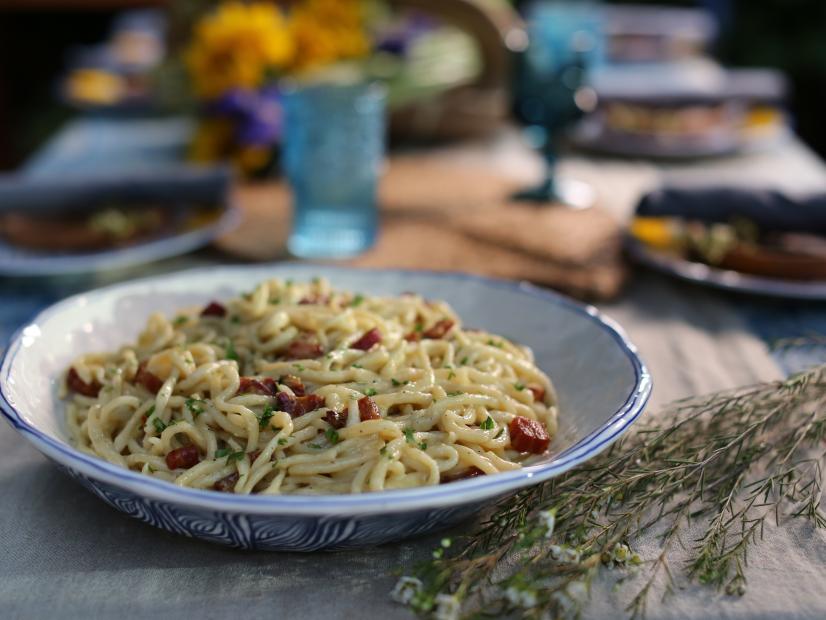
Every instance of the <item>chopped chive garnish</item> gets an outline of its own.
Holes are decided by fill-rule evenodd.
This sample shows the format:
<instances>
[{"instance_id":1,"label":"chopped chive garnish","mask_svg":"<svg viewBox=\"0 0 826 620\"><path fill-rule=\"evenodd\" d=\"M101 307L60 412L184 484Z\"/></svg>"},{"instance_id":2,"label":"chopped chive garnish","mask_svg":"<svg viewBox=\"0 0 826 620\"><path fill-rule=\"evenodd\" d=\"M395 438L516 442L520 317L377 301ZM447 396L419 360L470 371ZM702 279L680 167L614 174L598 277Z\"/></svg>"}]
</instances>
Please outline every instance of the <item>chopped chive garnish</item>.
<instances>
[{"instance_id":1,"label":"chopped chive garnish","mask_svg":"<svg viewBox=\"0 0 826 620\"><path fill-rule=\"evenodd\" d=\"M489 415L484 422L480 425L480 428L484 430L490 430L494 428L495 424L494 425L494 421Z\"/></svg>"},{"instance_id":2,"label":"chopped chive garnish","mask_svg":"<svg viewBox=\"0 0 826 620\"><path fill-rule=\"evenodd\" d=\"M300 372L305 370L305 368L302 364L298 363L295 363L291 365L299 371L301 371Z\"/></svg>"},{"instance_id":3,"label":"chopped chive garnish","mask_svg":"<svg viewBox=\"0 0 826 620\"><path fill-rule=\"evenodd\" d=\"M221 458L227 456L231 452L229 448L224 448L216 450L215 455L216 458Z\"/></svg>"},{"instance_id":4,"label":"chopped chive garnish","mask_svg":"<svg viewBox=\"0 0 826 620\"><path fill-rule=\"evenodd\" d=\"M454 371L451 371L448 375L448 380L455 378L456 375Z\"/></svg>"},{"instance_id":5,"label":"chopped chive garnish","mask_svg":"<svg viewBox=\"0 0 826 620\"><path fill-rule=\"evenodd\" d=\"M426 442L421 442L418 446L420 450L424 451L426 450L428 446Z\"/></svg>"},{"instance_id":6,"label":"chopped chive garnish","mask_svg":"<svg viewBox=\"0 0 826 620\"><path fill-rule=\"evenodd\" d=\"M518 382L514 384L514 388L518 391L522 391L524 390L526 386L520 382Z\"/></svg>"},{"instance_id":7,"label":"chopped chive garnish","mask_svg":"<svg viewBox=\"0 0 826 620\"><path fill-rule=\"evenodd\" d=\"M353 364L351 365L353 368L362 369L363 367L363 366L359 364Z\"/></svg>"},{"instance_id":8,"label":"chopped chive garnish","mask_svg":"<svg viewBox=\"0 0 826 620\"><path fill-rule=\"evenodd\" d=\"M234 324L239 324L241 320L239 316L238 315L234 315L230 317L230 322Z\"/></svg>"},{"instance_id":9,"label":"chopped chive garnish","mask_svg":"<svg viewBox=\"0 0 826 620\"><path fill-rule=\"evenodd\" d=\"M494 437L494 439L498 439L503 433L504 431L504 427L502 427L497 433Z\"/></svg>"},{"instance_id":10,"label":"chopped chive garnish","mask_svg":"<svg viewBox=\"0 0 826 620\"><path fill-rule=\"evenodd\" d=\"M373 388L367 388L364 392L366 396L371 397L371 396L375 396L378 392Z\"/></svg>"},{"instance_id":11,"label":"chopped chive garnish","mask_svg":"<svg viewBox=\"0 0 826 620\"><path fill-rule=\"evenodd\" d=\"M162 420L157 417L153 417L152 420L153 425L158 433L162 433L166 429L168 425L163 422Z\"/></svg>"},{"instance_id":12,"label":"chopped chive garnish","mask_svg":"<svg viewBox=\"0 0 826 620\"><path fill-rule=\"evenodd\" d=\"M186 316L180 315L175 318L173 322L173 325L178 326L182 325L187 322L188 318Z\"/></svg>"},{"instance_id":13,"label":"chopped chive garnish","mask_svg":"<svg viewBox=\"0 0 826 620\"><path fill-rule=\"evenodd\" d=\"M452 397L464 394L464 392L460 391L453 391L447 393L447 396Z\"/></svg>"},{"instance_id":14,"label":"chopped chive garnish","mask_svg":"<svg viewBox=\"0 0 826 620\"><path fill-rule=\"evenodd\" d=\"M329 428L325 431L325 435L329 442L334 445L338 443L340 439L337 431L333 428Z\"/></svg>"},{"instance_id":15,"label":"chopped chive garnish","mask_svg":"<svg viewBox=\"0 0 826 620\"><path fill-rule=\"evenodd\" d=\"M363 303L364 299L364 296L360 294L357 294L353 299L350 304L352 307L356 307Z\"/></svg>"},{"instance_id":16,"label":"chopped chive garnish","mask_svg":"<svg viewBox=\"0 0 826 620\"><path fill-rule=\"evenodd\" d=\"M226 349L225 358L229 360L238 361L239 357L234 347L233 341L229 340Z\"/></svg>"},{"instance_id":17,"label":"chopped chive garnish","mask_svg":"<svg viewBox=\"0 0 826 620\"><path fill-rule=\"evenodd\" d=\"M414 433L412 429L408 428L404 429L403 433L405 437L407 443L412 444L416 443L415 442Z\"/></svg>"},{"instance_id":18,"label":"chopped chive garnish","mask_svg":"<svg viewBox=\"0 0 826 620\"><path fill-rule=\"evenodd\" d=\"M469 358L468 356L464 356L460 362L461 365L467 365Z\"/></svg>"},{"instance_id":19,"label":"chopped chive garnish","mask_svg":"<svg viewBox=\"0 0 826 620\"><path fill-rule=\"evenodd\" d=\"M277 444L280 445L284 445L286 444L288 440L285 438L279 438Z\"/></svg>"}]
</instances>

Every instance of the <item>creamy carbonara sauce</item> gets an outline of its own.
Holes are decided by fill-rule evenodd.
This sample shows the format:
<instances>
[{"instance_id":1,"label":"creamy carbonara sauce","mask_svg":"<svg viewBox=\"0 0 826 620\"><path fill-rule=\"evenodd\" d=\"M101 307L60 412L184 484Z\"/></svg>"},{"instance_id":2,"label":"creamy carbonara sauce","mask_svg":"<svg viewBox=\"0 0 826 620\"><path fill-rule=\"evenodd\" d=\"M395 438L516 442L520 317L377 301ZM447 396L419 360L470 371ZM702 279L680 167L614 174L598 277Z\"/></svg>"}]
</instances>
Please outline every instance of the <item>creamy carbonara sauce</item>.
<instances>
[{"instance_id":1,"label":"creamy carbonara sauce","mask_svg":"<svg viewBox=\"0 0 826 620\"><path fill-rule=\"evenodd\" d=\"M496 335L462 326L460 319L447 304L407 293L397 297L375 297L333 290L325 279L300 284L273 278L240 297L181 312L175 316L152 315L137 341L114 352L83 355L74 361L65 376L68 425L76 447L109 462L187 487L248 494L315 494L354 493L440 484L461 478L518 469L527 457L544 452L557 429L555 397L549 378L535 366L531 351Z\"/></svg>"}]
</instances>

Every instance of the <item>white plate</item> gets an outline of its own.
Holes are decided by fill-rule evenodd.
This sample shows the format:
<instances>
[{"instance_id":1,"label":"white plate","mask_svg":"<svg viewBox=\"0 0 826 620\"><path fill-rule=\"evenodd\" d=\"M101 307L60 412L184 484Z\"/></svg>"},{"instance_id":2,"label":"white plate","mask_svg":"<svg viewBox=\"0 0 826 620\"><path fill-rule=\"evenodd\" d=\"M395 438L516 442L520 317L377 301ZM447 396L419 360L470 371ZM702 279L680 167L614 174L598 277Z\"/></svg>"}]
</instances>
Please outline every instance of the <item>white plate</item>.
<instances>
[{"instance_id":1,"label":"white plate","mask_svg":"<svg viewBox=\"0 0 826 620\"><path fill-rule=\"evenodd\" d=\"M275 265L250 267L215 267L129 282L69 298L44 311L16 334L0 365L0 405L8 421L41 451L101 498L126 513L170 531L245 548L304 550L350 547L380 543L447 526L474 513L498 496L552 478L591 458L616 440L640 414L651 391L651 377L619 327L594 309L529 285L457 274L396 271L373 271L305 265ZM398 294L407 290L448 301L468 325L488 329L533 348L538 365L552 377L559 395L560 430L546 459L520 470L437 486L356 495L306 496L246 496L183 488L121 468L74 450L67 441L63 404L57 397L57 387L64 368L80 353L113 349L135 338L152 311L172 314L180 307L238 295L266 278L279 277L303 281L316 276L328 277L335 287L371 294Z\"/></svg>"}]
</instances>

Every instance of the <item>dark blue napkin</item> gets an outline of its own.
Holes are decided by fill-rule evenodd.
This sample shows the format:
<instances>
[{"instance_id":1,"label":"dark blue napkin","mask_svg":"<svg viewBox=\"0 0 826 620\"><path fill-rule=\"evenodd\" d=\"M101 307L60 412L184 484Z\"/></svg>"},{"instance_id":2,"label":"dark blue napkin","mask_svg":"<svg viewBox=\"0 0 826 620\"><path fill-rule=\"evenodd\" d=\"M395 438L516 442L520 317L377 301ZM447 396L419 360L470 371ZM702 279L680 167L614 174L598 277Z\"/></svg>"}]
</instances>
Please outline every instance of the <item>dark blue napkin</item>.
<instances>
[{"instance_id":1,"label":"dark blue napkin","mask_svg":"<svg viewBox=\"0 0 826 620\"><path fill-rule=\"evenodd\" d=\"M0 175L0 211L17 211L29 214L94 209L107 204L116 204L120 207L135 206L143 209L149 202L154 206L167 206L174 208L193 205L222 207L226 206L232 179L232 170L225 166L210 166L172 165L156 169L100 174L33 176L18 174Z\"/></svg>"},{"instance_id":2,"label":"dark blue napkin","mask_svg":"<svg viewBox=\"0 0 826 620\"><path fill-rule=\"evenodd\" d=\"M803 197L793 197L774 190L753 190L729 188L707 188L703 189L681 188L665 188L646 194L637 206L637 215L651 217L677 217L706 222L727 222L737 218L745 218L752 221L763 231L791 232L803 232L818 235L826 235L826 194L814 194Z\"/></svg>"}]
</instances>

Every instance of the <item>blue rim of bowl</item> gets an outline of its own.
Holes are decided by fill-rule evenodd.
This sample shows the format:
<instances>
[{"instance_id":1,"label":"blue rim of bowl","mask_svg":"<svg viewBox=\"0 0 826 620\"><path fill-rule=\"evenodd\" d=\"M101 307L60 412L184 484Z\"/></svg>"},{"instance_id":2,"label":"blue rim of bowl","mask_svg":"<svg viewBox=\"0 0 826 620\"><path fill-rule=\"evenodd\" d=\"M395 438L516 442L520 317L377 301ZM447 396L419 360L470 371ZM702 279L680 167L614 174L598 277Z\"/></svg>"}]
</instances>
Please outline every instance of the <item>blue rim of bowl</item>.
<instances>
[{"instance_id":1,"label":"blue rim of bowl","mask_svg":"<svg viewBox=\"0 0 826 620\"><path fill-rule=\"evenodd\" d=\"M10 424L42 452L65 466L99 480L148 498L223 512L284 515L336 516L400 512L405 510L443 507L483 500L541 482L561 474L597 455L620 437L641 414L651 394L653 379L620 325L592 306L579 303L562 295L531 284L462 273L421 270L352 268L318 264L318 271L329 271L423 275L440 278L476 281L488 286L541 299L581 315L611 336L629 361L634 371L635 383L622 406L598 428L563 451L553 455L551 461L527 466L519 470L454 482L450 484L361 494L305 496L295 495L236 495L183 487L122 468L77 450L67 443L48 436L26 421L9 401L4 390L15 358L20 349L23 332L29 327L50 319L67 306L139 284L179 278L196 273L223 271L247 272L252 271L307 269L307 264L273 263L268 265L204 267L127 281L71 296L42 310L15 332L0 360L0 411Z\"/></svg>"},{"instance_id":2,"label":"blue rim of bowl","mask_svg":"<svg viewBox=\"0 0 826 620\"><path fill-rule=\"evenodd\" d=\"M6 266L0 266L0 275L11 277L26 277L67 275L84 273L103 268L107 270L122 269L181 255L207 245L215 239L235 228L241 219L240 208L230 201L215 220L203 226L187 231L157 239L148 240L128 247L76 254L56 255L40 254L34 253L30 255L22 254ZM0 247L0 254L8 248L14 248L4 243Z\"/></svg>"}]
</instances>

